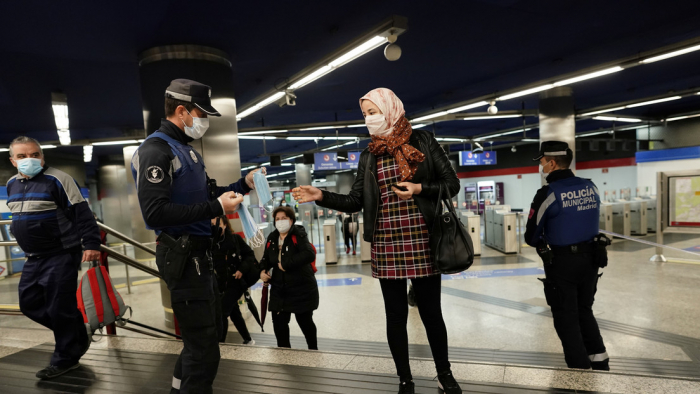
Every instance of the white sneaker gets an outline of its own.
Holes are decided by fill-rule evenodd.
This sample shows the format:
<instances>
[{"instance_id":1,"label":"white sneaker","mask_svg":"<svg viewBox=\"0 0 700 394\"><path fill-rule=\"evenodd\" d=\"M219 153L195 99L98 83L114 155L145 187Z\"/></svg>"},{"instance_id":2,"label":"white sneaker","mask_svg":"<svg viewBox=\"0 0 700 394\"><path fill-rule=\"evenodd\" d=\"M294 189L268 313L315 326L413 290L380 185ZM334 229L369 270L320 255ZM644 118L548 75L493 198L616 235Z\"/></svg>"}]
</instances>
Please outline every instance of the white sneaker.
<instances>
[{"instance_id":1,"label":"white sneaker","mask_svg":"<svg viewBox=\"0 0 700 394\"><path fill-rule=\"evenodd\" d=\"M251 346L256 344L256 342L252 339L249 341L245 341L244 340L243 345L249 345Z\"/></svg>"}]
</instances>

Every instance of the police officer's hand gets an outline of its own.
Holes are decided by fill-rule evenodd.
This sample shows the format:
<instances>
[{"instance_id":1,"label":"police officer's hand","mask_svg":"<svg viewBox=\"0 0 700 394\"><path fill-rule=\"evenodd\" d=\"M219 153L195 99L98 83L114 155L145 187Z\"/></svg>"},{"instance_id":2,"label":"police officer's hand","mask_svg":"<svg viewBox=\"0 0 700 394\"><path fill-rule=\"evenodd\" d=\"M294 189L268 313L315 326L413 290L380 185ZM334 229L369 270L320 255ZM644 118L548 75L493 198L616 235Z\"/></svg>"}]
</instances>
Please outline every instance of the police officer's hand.
<instances>
[{"instance_id":1,"label":"police officer's hand","mask_svg":"<svg viewBox=\"0 0 700 394\"><path fill-rule=\"evenodd\" d=\"M233 214L243 200L243 195L231 191L223 194L218 198L222 205L224 210L224 214Z\"/></svg>"},{"instance_id":2,"label":"police officer's hand","mask_svg":"<svg viewBox=\"0 0 700 394\"><path fill-rule=\"evenodd\" d=\"M254 180L254 174L259 171L263 171L261 172L266 175L267 174L266 169L265 167L262 167L251 171L246 175L245 180L247 184L251 189L255 189Z\"/></svg>"},{"instance_id":3,"label":"police officer's hand","mask_svg":"<svg viewBox=\"0 0 700 394\"><path fill-rule=\"evenodd\" d=\"M278 263L278 268L281 270L286 272L286 271L283 267L281 263Z\"/></svg>"},{"instance_id":4,"label":"police officer's hand","mask_svg":"<svg viewBox=\"0 0 700 394\"><path fill-rule=\"evenodd\" d=\"M292 190L292 196L296 199L298 203L305 203L315 201L321 201L323 197L322 191L316 187L310 186L300 186Z\"/></svg>"},{"instance_id":5,"label":"police officer's hand","mask_svg":"<svg viewBox=\"0 0 700 394\"><path fill-rule=\"evenodd\" d=\"M422 190L422 185L409 182L398 182L397 186L405 187L408 191L402 191L393 186L392 185L392 189L397 195L401 200L406 200L410 199L414 195L418 195Z\"/></svg>"},{"instance_id":6,"label":"police officer's hand","mask_svg":"<svg viewBox=\"0 0 700 394\"><path fill-rule=\"evenodd\" d=\"M270 281L272 276L268 275L267 271L261 271L260 276L261 280L266 283Z\"/></svg>"},{"instance_id":7,"label":"police officer's hand","mask_svg":"<svg viewBox=\"0 0 700 394\"><path fill-rule=\"evenodd\" d=\"M234 278L237 279L241 279L243 275L240 271L236 271L235 275L234 273Z\"/></svg>"},{"instance_id":8,"label":"police officer's hand","mask_svg":"<svg viewBox=\"0 0 700 394\"><path fill-rule=\"evenodd\" d=\"M83 254L83 256L81 262L86 262L99 260L101 252L98 250L85 250Z\"/></svg>"}]
</instances>

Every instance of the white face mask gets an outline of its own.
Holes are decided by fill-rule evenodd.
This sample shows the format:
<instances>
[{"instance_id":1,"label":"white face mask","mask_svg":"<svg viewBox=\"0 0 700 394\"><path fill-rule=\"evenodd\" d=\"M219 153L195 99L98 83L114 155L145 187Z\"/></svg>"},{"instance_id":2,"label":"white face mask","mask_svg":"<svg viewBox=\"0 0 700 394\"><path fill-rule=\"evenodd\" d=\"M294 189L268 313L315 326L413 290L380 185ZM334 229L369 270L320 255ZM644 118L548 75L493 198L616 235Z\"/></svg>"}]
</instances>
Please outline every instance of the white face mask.
<instances>
[{"instance_id":1,"label":"white face mask","mask_svg":"<svg viewBox=\"0 0 700 394\"><path fill-rule=\"evenodd\" d=\"M291 221L288 219L281 219L283 220L278 220L275 222L275 226L278 231L282 234L286 233L290 230L291 226Z\"/></svg>"},{"instance_id":2,"label":"white face mask","mask_svg":"<svg viewBox=\"0 0 700 394\"><path fill-rule=\"evenodd\" d=\"M193 123L191 127L186 125L183 119L184 131L186 135L194 139L199 139L203 137L207 130L209 126L209 118L201 118L193 117L188 110L187 112L193 118Z\"/></svg>"},{"instance_id":3,"label":"white face mask","mask_svg":"<svg viewBox=\"0 0 700 394\"><path fill-rule=\"evenodd\" d=\"M366 116L365 121L367 127L369 131L370 135L383 136L390 134L392 130L387 125L386 119L383 114L378 114L376 115L370 115Z\"/></svg>"},{"instance_id":4,"label":"white face mask","mask_svg":"<svg viewBox=\"0 0 700 394\"><path fill-rule=\"evenodd\" d=\"M540 172L541 174L548 175L549 173L544 171L545 167L547 167L548 166L550 162L546 162L548 163L545 163L545 165L540 165Z\"/></svg>"}]
</instances>

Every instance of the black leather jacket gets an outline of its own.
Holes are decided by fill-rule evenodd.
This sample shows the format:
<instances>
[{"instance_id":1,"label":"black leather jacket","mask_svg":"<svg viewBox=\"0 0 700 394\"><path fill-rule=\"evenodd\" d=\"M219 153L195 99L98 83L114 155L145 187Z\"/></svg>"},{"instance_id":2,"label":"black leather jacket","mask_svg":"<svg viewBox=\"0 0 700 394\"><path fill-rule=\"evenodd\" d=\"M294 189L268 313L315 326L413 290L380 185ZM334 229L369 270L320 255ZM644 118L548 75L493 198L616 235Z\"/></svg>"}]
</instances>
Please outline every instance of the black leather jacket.
<instances>
[{"instance_id":1,"label":"black leather jacket","mask_svg":"<svg viewBox=\"0 0 700 394\"><path fill-rule=\"evenodd\" d=\"M443 198L452 198L459 192L460 186L459 180L444 151L432 134L422 130L414 130L408 143L426 155L425 160L420 163L414 176L409 182L422 184L422 190L420 194L413 197L426 222L428 229L432 229L440 186L442 185ZM322 200L315 203L320 206L343 212L352 213L364 208L364 241L372 242L379 208L380 198L377 174L377 163L376 156L365 149L361 154L355 181L349 194L345 195L324 191Z\"/></svg>"}]
</instances>

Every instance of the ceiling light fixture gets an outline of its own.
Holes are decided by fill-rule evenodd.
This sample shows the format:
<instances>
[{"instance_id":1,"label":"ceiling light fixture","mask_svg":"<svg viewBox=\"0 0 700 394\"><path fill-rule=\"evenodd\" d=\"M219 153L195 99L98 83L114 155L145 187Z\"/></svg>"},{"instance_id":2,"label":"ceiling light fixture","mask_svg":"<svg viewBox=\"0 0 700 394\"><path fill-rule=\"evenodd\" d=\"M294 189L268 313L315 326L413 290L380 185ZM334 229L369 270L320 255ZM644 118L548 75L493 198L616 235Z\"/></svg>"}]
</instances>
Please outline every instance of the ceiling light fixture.
<instances>
[{"instance_id":1,"label":"ceiling light fixture","mask_svg":"<svg viewBox=\"0 0 700 394\"><path fill-rule=\"evenodd\" d=\"M502 101L527 95L539 92L550 89L555 86L553 83L544 85L528 89L522 91L509 94L499 97L495 100Z\"/></svg>"},{"instance_id":2,"label":"ceiling light fixture","mask_svg":"<svg viewBox=\"0 0 700 394\"><path fill-rule=\"evenodd\" d=\"M700 115L700 114L693 114L695 115L691 115L679 116L665 119L666 122L671 122L684 119L699 117Z\"/></svg>"},{"instance_id":3,"label":"ceiling light fixture","mask_svg":"<svg viewBox=\"0 0 700 394\"><path fill-rule=\"evenodd\" d=\"M643 102L632 104L625 106L625 108L631 108L648 105L664 102L676 100L683 98L680 96L673 96L671 97L670 97L654 100Z\"/></svg>"},{"instance_id":4,"label":"ceiling light fixture","mask_svg":"<svg viewBox=\"0 0 700 394\"><path fill-rule=\"evenodd\" d=\"M426 120L435 118L441 116L447 115L450 113L447 111L444 111L436 113L429 115L428 115L414 119L411 120L411 122L420 122Z\"/></svg>"},{"instance_id":5,"label":"ceiling light fixture","mask_svg":"<svg viewBox=\"0 0 700 394\"><path fill-rule=\"evenodd\" d=\"M627 108L624 106L620 106L622 107L618 107L607 109L595 111L582 114L579 116L589 116L602 113L611 112L624 109Z\"/></svg>"},{"instance_id":6,"label":"ceiling light fixture","mask_svg":"<svg viewBox=\"0 0 700 394\"><path fill-rule=\"evenodd\" d=\"M501 115L481 116L472 116L464 117L463 120L476 120L493 119L514 118L522 117L524 115L520 114L515 114L511 115Z\"/></svg>"},{"instance_id":7,"label":"ceiling light fixture","mask_svg":"<svg viewBox=\"0 0 700 394\"><path fill-rule=\"evenodd\" d=\"M600 116L597 116L592 118L596 120L607 121L611 121L630 122L639 122L643 121L641 119L633 118L620 117Z\"/></svg>"},{"instance_id":8,"label":"ceiling light fixture","mask_svg":"<svg viewBox=\"0 0 700 394\"><path fill-rule=\"evenodd\" d=\"M94 142L90 145L97 146L118 145L120 145L135 144L139 142L136 140L122 140L120 141L108 141Z\"/></svg>"},{"instance_id":9,"label":"ceiling light fixture","mask_svg":"<svg viewBox=\"0 0 700 394\"><path fill-rule=\"evenodd\" d=\"M286 133L289 131L287 130L263 130L263 131L243 132L239 133L239 136L256 135L267 134L271 134Z\"/></svg>"},{"instance_id":10,"label":"ceiling light fixture","mask_svg":"<svg viewBox=\"0 0 700 394\"><path fill-rule=\"evenodd\" d=\"M84 147L83 145L84 161L84 162L88 163L92 161L93 150L93 146L89 145L85 145Z\"/></svg>"},{"instance_id":11,"label":"ceiling light fixture","mask_svg":"<svg viewBox=\"0 0 700 394\"><path fill-rule=\"evenodd\" d=\"M489 103L485 101L480 101L475 103L469 104L452 109L446 111L444 112L450 113L454 113L464 111L475 108L483 106L490 104Z\"/></svg>"},{"instance_id":12,"label":"ceiling light fixture","mask_svg":"<svg viewBox=\"0 0 700 394\"><path fill-rule=\"evenodd\" d=\"M556 82L552 85L557 86L562 86L582 81L606 75L617 72L622 71L624 68L620 66L614 66L616 67L609 68L602 70L586 74L580 76L567 79L562 81Z\"/></svg>"},{"instance_id":13,"label":"ceiling light fixture","mask_svg":"<svg viewBox=\"0 0 700 394\"><path fill-rule=\"evenodd\" d=\"M639 61L643 64L647 64L677 56L700 50L700 45L696 45L691 47L690 47L679 50L674 51L664 54L657 56L652 57Z\"/></svg>"},{"instance_id":14,"label":"ceiling light fixture","mask_svg":"<svg viewBox=\"0 0 700 394\"><path fill-rule=\"evenodd\" d=\"M273 140L278 138L274 136L251 136L239 135L239 140Z\"/></svg>"},{"instance_id":15,"label":"ceiling light fixture","mask_svg":"<svg viewBox=\"0 0 700 394\"><path fill-rule=\"evenodd\" d=\"M51 92L52 102L52 107L59 140L61 145L71 145L71 140L69 128L69 119L67 98L65 94L57 92Z\"/></svg>"}]
</instances>

